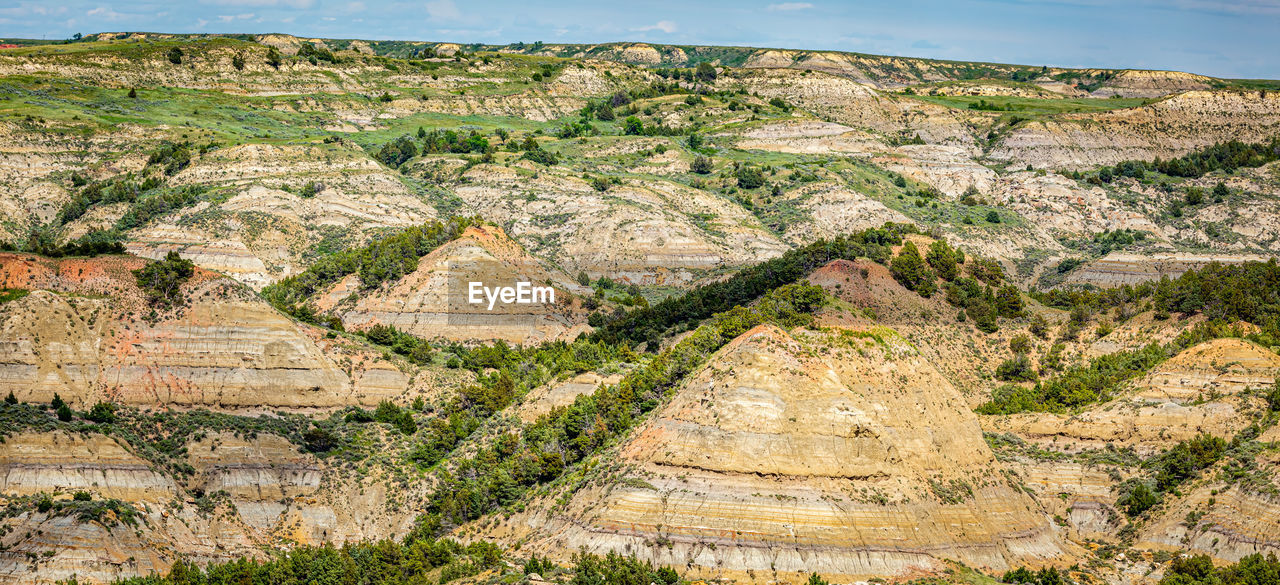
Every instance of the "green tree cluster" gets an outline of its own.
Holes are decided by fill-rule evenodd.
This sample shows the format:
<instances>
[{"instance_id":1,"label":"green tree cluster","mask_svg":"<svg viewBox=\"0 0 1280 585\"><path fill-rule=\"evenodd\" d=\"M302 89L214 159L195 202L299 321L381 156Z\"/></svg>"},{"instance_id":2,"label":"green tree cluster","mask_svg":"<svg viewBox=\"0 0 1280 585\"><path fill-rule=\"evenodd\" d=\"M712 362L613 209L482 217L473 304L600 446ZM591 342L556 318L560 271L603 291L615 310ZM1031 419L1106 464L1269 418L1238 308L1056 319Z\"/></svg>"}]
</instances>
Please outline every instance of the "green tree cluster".
<instances>
[{"instance_id":1,"label":"green tree cluster","mask_svg":"<svg viewBox=\"0 0 1280 585\"><path fill-rule=\"evenodd\" d=\"M167 308L184 303L181 286L194 274L194 265L191 261L181 258L176 251L169 251L163 261L151 262L140 268L133 271L138 287L146 294L149 304L155 307Z\"/></svg>"}]
</instances>

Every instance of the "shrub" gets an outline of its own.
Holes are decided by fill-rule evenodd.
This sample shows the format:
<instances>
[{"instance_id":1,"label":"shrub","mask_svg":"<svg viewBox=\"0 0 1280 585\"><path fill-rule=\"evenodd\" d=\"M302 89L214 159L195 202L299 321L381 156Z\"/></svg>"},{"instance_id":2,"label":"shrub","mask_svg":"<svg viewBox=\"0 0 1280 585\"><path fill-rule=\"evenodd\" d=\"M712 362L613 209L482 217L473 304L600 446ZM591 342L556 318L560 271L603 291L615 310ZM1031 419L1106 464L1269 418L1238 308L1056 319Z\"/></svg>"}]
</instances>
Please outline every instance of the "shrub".
<instances>
[{"instance_id":1,"label":"shrub","mask_svg":"<svg viewBox=\"0 0 1280 585\"><path fill-rule=\"evenodd\" d=\"M1049 326L1047 321L1043 315L1037 313L1033 316L1027 331L1041 339L1047 339L1048 336Z\"/></svg>"},{"instance_id":2,"label":"shrub","mask_svg":"<svg viewBox=\"0 0 1280 585\"><path fill-rule=\"evenodd\" d=\"M327 452L335 448L339 445L340 441L337 435L328 429L319 427L314 427L304 432L303 437L304 448L308 451L314 453L320 453Z\"/></svg>"},{"instance_id":3,"label":"shrub","mask_svg":"<svg viewBox=\"0 0 1280 585\"><path fill-rule=\"evenodd\" d=\"M905 287L914 291L920 288L925 281L933 279L933 273L929 271L919 253L918 249L913 242L908 241L901 249L899 253L890 264L890 272L897 281Z\"/></svg>"},{"instance_id":4,"label":"shrub","mask_svg":"<svg viewBox=\"0 0 1280 585\"><path fill-rule=\"evenodd\" d=\"M995 298L995 302L997 311L1000 316L1008 318L1016 318L1022 314L1024 306L1020 291L1014 286L1010 284L1001 287L996 293Z\"/></svg>"},{"instance_id":5,"label":"shrub","mask_svg":"<svg viewBox=\"0 0 1280 585\"><path fill-rule=\"evenodd\" d=\"M115 422L116 418L115 411L115 405L108 402L97 402L85 417L86 419L99 424L105 424Z\"/></svg>"},{"instance_id":6,"label":"shrub","mask_svg":"<svg viewBox=\"0 0 1280 585\"><path fill-rule=\"evenodd\" d=\"M697 66L694 72L695 79L702 83L710 83L715 81L717 77L717 72L714 66L706 62L700 62Z\"/></svg>"},{"instance_id":7,"label":"shrub","mask_svg":"<svg viewBox=\"0 0 1280 585\"><path fill-rule=\"evenodd\" d=\"M1117 503L1129 517L1137 517L1160 502L1160 495L1154 491L1144 483L1139 481L1134 483L1130 488L1117 499Z\"/></svg>"},{"instance_id":8,"label":"shrub","mask_svg":"<svg viewBox=\"0 0 1280 585\"><path fill-rule=\"evenodd\" d=\"M711 158L706 156L698 155L693 160L690 165L690 169L693 173L705 175L711 173L713 169L713 162Z\"/></svg>"},{"instance_id":9,"label":"shrub","mask_svg":"<svg viewBox=\"0 0 1280 585\"><path fill-rule=\"evenodd\" d=\"M184 56L183 52L180 48L175 46L167 51L166 56L169 62L176 65L181 64Z\"/></svg>"},{"instance_id":10,"label":"shrub","mask_svg":"<svg viewBox=\"0 0 1280 585\"><path fill-rule=\"evenodd\" d=\"M760 167L752 165L741 165L735 173L739 187L745 189L753 189L761 187L765 181L763 172Z\"/></svg>"},{"instance_id":11,"label":"shrub","mask_svg":"<svg viewBox=\"0 0 1280 585\"><path fill-rule=\"evenodd\" d=\"M1024 354L1020 354L1012 358L1004 361L997 367L996 374L997 379L1004 381L1024 381L1029 382L1037 380L1038 376L1034 369L1028 356Z\"/></svg>"},{"instance_id":12,"label":"shrub","mask_svg":"<svg viewBox=\"0 0 1280 585\"><path fill-rule=\"evenodd\" d=\"M163 261L153 262L139 269L133 271L139 288L143 290L152 306L166 308L183 303L181 287L194 273L194 265L191 261L183 259L174 251L170 250Z\"/></svg>"},{"instance_id":13,"label":"shrub","mask_svg":"<svg viewBox=\"0 0 1280 585\"><path fill-rule=\"evenodd\" d=\"M942 280L950 281L954 280L958 275L958 269L955 251L945 240L935 240L930 246L926 259L928 263Z\"/></svg>"},{"instance_id":14,"label":"shrub","mask_svg":"<svg viewBox=\"0 0 1280 585\"><path fill-rule=\"evenodd\" d=\"M1216 201L1221 201L1227 197L1231 193L1225 183L1219 181L1213 189L1213 193Z\"/></svg>"},{"instance_id":15,"label":"shrub","mask_svg":"<svg viewBox=\"0 0 1280 585\"><path fill-rule=\"evenodd\" d=\"M559 158L555 153L539 148L538 149L525 151L521 158L530 161L547 166L552 166L558 164Z\"/></svg>"},{"instance_id":16,"label":"shrub","mask_svg":"<svg viewBox=\"0 0 1280 585\"><path fill-rule=\"evenodd\" d=\"M1157 462L1157 480L1156 487L1161 491L1167 491L1194 476L1201 470L1207 468L1221 458L1228 445L1224 439L1206 434L1202 434L1192 439L1182 441L1161 456Z\"/></svg>"}]
</instances>

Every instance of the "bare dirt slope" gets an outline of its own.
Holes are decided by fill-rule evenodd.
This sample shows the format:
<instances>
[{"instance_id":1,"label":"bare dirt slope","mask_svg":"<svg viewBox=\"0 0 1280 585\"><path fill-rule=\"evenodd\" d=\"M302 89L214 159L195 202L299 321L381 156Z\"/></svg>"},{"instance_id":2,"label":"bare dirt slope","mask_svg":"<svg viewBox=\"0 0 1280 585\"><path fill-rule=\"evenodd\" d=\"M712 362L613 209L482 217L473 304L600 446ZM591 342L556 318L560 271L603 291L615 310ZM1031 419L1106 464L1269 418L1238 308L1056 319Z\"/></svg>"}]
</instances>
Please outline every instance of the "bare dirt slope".
<instances>
[{"instance_id":1,"label":"bare dirt slope","mask_svg":"<svg viewBox=\"0 0 1280 585\"><path fill-rule=\"evenodd\" d=\"M723 349L666 405L619 447L618 458L558 507L551 497L528 513L516 516L508 528L538 551L555 556L575 549L628 551L661 564L688 565L698 574L736 577L752 582L804 580L809 570L841 578L871 575L904 575L940 567L947 557L996 570L1023 563L1037 564L1068 558L1054 528L1027 495L1006 479L983 440L976 421L947 381L901 338L889 330L788 333L771 326L760 326L740 336Z\"/></svg>"}]
</instances>

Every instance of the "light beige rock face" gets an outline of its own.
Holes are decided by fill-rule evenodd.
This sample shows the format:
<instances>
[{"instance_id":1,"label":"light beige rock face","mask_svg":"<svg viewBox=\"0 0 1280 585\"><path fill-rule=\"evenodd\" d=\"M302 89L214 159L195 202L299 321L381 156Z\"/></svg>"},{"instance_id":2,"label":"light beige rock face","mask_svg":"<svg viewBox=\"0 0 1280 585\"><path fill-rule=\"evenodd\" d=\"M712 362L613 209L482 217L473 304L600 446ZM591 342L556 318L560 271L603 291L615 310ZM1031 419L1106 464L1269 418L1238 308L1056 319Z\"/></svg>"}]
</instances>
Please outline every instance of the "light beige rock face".
<instances>
[{"instance_id":1,"label":"light beige rock face","mask_svg":"<svg viewBox=\"0 0 1280 585\"><path fill-rule=\"evenodd\" d=\"M738 71L732 76L723 76L717 80L717 86L724 89L742 87L767 99L780 98L832 121L859 129L868 129L885 134L913 136L918 135L927 142L950 144L967 149L976 154L977 150L972 132L954 110L921 101L905 99L879 92L849 79L825 74L806 75L801 72L783 69L765 69L750 71Z\"/></svg>"},{"instance_id":2,"label":"light beige rock face","mask_svg":"<svg viewBox=\"0 0 1280 585\"><path fill-rule=\"evenodd\" d=\"M0 334L5 350L0 365L0 393L12 392L22 400L48 403L56 392L70 403L84 407L101 400L141 406L202 406L220 408L331 408L352 404L372 405L384 399L397 398L410 388L406 374L377 365L347 372L334 362L345 353L358 358L358 353L332 346L322 348L309 329L294 322L229 280L201 271L184 289L190 305L146 319L146 307L129 271L144 265L141 259L120 257L60 261L12 254L0 255L0 284L37 291L0 307Z\"/></svg>"},{"instance_id":3,"label":"light beige rock face","mask_svg":"<svg viewBox=\"0 0 1280 585\"><path fill-rule=\"evenodd\" d=\"M1260 398L1240 395L1243 390L1270 387L1280 372L1280 356L1248 341L1226 338L1206 342L1190 348L1161 364L1137 384L1135 392L1076 415L1024 414L987 418L983 426L996 431L1011 431L1022 437L1058 450L1073 451L1088 448L1102 449L1111 444L1124 444L1144 455L1157 453L1179 442L1204 433L1230 438L1253 422L1253 411L1263 403Z\"/></svg>"},{"instance_id":4,"label":"light beige rock face","mask_svg":"<svg viewBox=\"0 0 1280 585\"><path fill-rule=\"evenodd\" d=\"M180 557L197 563L224 562L240 557L263 558L265 549L286 542L320 545L393 537L406 532L417 512L391 501L421 495L414 486L394 486L382 475L354 477L299 451L297 446L282 437L264 432L248 438L227 432L203 433L186 444L190 476L167 476L160 467L136 456L110 437L93 433L74 435L58 431L10 435L0 448L0 498L48 493L56 500L70 500L70 491L90 491L94 500L114 498L134 510L136 522L129 524L110 511L95 519L78 516L74 510L41 513L28 505L0 520L0 578L7 583L48 583L74 575L83 583L104 583L123 578L165 572ZM212 510L195 498L203 494L214 502Z\"/></svg>"},{"instance_id":5,"label":"light beige rock face","mask_svg":"<svg viewBox=\"0 0 1280 585\"><path fill-rule=\"evenodd\" d=\"M872 133L836 123L808 120L801 121L761 124L737 133L736 146L743 149L805 154L846 153L870 153L886 149L884 142Z\"/></svg>"},{"instance_id":6,"label":"light beige rock face","mask_svg":"<svg viewBox=\"0 0 1280 585\"><path fill-rule=\"evenodd\" d=\"M1225 264L1237 264L1247 262L1266 262L1268 258L1257 255L1202 254L1177 252L1141 254L1119 252L1112 252L1103 257L1088 263L1071 273L1066 282L1074 284L1089 284L1102 287L1111 287L1157 280L1165 276L1176 278L1190 270L1199 268L1214 262Z\"/></svg>"},{"instance_id":7,"label":"light beige rock face","mask_svg":"<svg viewBox=\"0 0 1280 585\"><path fill-rule=\"evenodd\" d=\"M1210 89L1214 80L1208 77L1183 72L1146 70L1127 70L1121 72L1111 79L1103 83L1101 87L1093 92L1092 96L1107 98L1114 96L1137 98L1154 98L1184 92Z\"/></svg>"},{"instance_id":8,"label":"light beige rock face","mask_svg":"<svg viewBox=\"0 0 1280 585\"><path fill-rule=\"evenodd\" d=\"M1006 465L1016 470L1024 485L1035 497L1037 502L1052 516L1064 520L1072 541L1081 542L1091 539L1105 540L1111 538L1123 525L1122 515L1115 509L1116 494L1112 475L1120 473L1112 466L1094 465L1064 460L1011 462Z\"/></svg>"},{"instance_id":9,"label":"light beige rock face","mask_svg":"<svg viewBox=\"0 0 1280 585\"><path fill-rule=\"evenodd\" d=\"M281 501L285 499L311 495L319 489L323 468L312 456L299 453L297 446L277 435L261 435L248 441L229 433L217 433L188 446L188 460L196 472L192 482L202 486L206 494L223 490L239 501L248 502Z\"/></svg>"},{"instance_id":10,"label":"light beige rock face","mask_svg":"<svg viewBox=\"0 0 1280 585\"><path fill-rule=\"evenodd\" d=\"M513 343L526 344L576 337L586 326L586 312L578 298L592 293L588 287L580 286L567 275L534 259L496 226L469 227L461 237L442 246L420 259L416 271L374 291L358 291L358 281L347 279L322 295L317 308L339 314L347 328L363 330L376 325L388 325L423 338L434 339L486 341L500 339ZM495 302L491 309L482 294L480 304L471 304L470 282L477 282L488 287L515 287L518 282L554 289L554 299L542 298L527 304Z\"/></svg>"},{"instance_id":11,"label":"light beige rock face","mask_svg":"<svg viewBox=\"0 0 1280 585\"><path fill-rule=\"evenodd\" d=\"M563 507L550 505L511 521L511 536L525 536L531 549L561 557L583 546L593 552L626 551L658 563L689 567L694 574L734 576L749 582L802 582L811 570L836 579L897 575L938 568L946 558L997 571L1019 563L1042 563L1066 555L1055 530L1031 498L1009 480L983 440L976 420L951 385L904 340L887 330L789 334L771 326L760 326L740 336L723 349L619 449L617 464L601 472L603 481L585 483Z\"/></svg>"},{"instance_id":12,"label":"light beige rock face","mask_svg":"<svg viewBox=\"0 0 1280 585\"><path fill-rule=\"evenodd\" d=\"M314 245L336 233L342 242L358 245L366 242L376 230L402 228L420 224L435 217L435 210L409 191L395 174L374 161L353 145L343 143L299 145L249 144L222 149L201 156L172 179L176 185L192 185L232 192L228 198L213 204L203 203L166 216L160 222L132 231L128 248L134 254L158 259L175 249L204 268L220 271L257 289L304 269L313 255ZM319 191L308 198L299 195L309 183Z\"/></svg>"},{"instance_id":13,"label":"light beige rock face","mask_svg":"<svg viewBox=\"0 0 1280 585\"><path fill-rule=\"evenodd\" d=\"M1250 554L1280 554L1280 500L1280 456L1274 448L1265 448L1244 458L1252 467L1243 479L1225 481L1221 463L1207 473L1208 477L1185 488L1187 495L1157 510L1158 514L1140 531L1136 548L1162 550L1188 550L1226 562L1234 562ZM1261 443L1273 445L1280 440L1280 427L1272 426L1256 439Z\"/></svg>"},{"instance_id":14,"label":"light beige rock face","mask_svg":"<svg viewBox=\"0 0 1280 585\"><path fill-rule=\"evenodd\" d=\"M120 173L139 170L146 161L118 152L119 143L145 139L145 133L135 128L122 128L110 135L77 136L73 139L54 133L46 133L43 124L22 125L7 121L0 124L0 196L0 241L14 242L27 235L29 229L53 219L61 208L70 198L66 182L53 178L56 174L82 170L89 164L97 165L86 175L96 177L100 173Z\"/></svg>"},{"instance_id":15,"label":"light beige rock face","mask_svg":"<svg viewBox=\"0 0 1280 585\"><path fill-rule=\"evenodd\" d=\"M133 501L163 502L175 496L177 489L172 479L154 470L149 462L134 455L111 438L100 434L76 435L60 432L46 433L25 433L6 437L0 445L0 492L7 496L20 496L44 493L70 492L83 490L97 493L102 497Z\"/></svg>"},{"instance_id":16,"label":"light beige rock face","mask_svg":"<svg viewBox=\"0 0 1280 585\"><path fill-rule=\"evenodd\" d=\"M1022 171L1006 174L993 181L989 190L979 189L990 198L1015 211L1039 228L1051 234L1074 237L1110 230L1128 229L1158 234L1162 231L1147 215L1128 207L1111 197L1106 190L1098 187L1083 186L1073 179L1056 173L1043 174Z\"/></svg>"},{"instance_id":17,"label":"light beige rock face","mask_svg":"<svg viewBox=\"0 0 1280 585\"><path fill-rule=\"evenodd\" d=\"M896 148L894 152L873 159L879 164L914 180L933 186L949 197L958 198L971 187L983 193L990 192L997 178L996 173L980 164L963 148L952 146L922 145L910 145Z\"/></svg>"},{"instance_id":18,"label":"light beige rock face","mask_svg":"<svg viewBox=\"0 0 1280 585\"><path fill-rule=\"evenodd\" d=\"M578 396L589 395L603 385L617 384L622 379L622 375L603 376L594 372L586 372L565 380L557 380L531 390L521 402L518 409L518 416L526 422L533 422L557 408L570 406Z\"/></svg>"},{"instance_id":19,"label":"light beige rock face","mask_svg":"<svg viewBox=\"0 0 1280 585\"><path fill-rule=\"evenodd\" d=\"M992 159L1009 163L1016 167L1030 164L1038 168L1061 169L1086 169L1094 166L1115 164L1124 160L1151 160L1157 157L1168 159L1219 142L1238 140L1251 143L1269 140L1280 125L1280 92L1225 91L1190 91L1142 107L1094 114L1073 114L1046 121L1035 121L1021 125L1000 141L989 154Z\"/></svg>"},{"instance_id":20,"label":"light beige rock face","mask_svg":"<svg viewBox=\"0 0 1280 585\"><path fill-rule=\"evenodd\" d=\"M33 512L25 517L6 520L5 527L20 528L21 532L11 531L0 538L6 550L0 553L0 580L16 585L46 584L75 577L80 583L107 583L122 578L167 571L176 558L161 551L160 547L171 546L173 541L143 525L140 530L124 525L107 526L96 522L80 522L71 516L48 516ZM253 555L253 550L235 547L246 555ZM228 538L226 546L231 549L234 543ZM42 556L52 550L53 556ZM37 558L33 563L28 555Z\"/></svg>"},{"instance_id":21,"label":"light beige rock face","mask_svg":"<svg viewBox=\"0 0 1280 585\"><path fill-rule=\"evenodd\" d=\"M692 281L696 271L748 265L783 254L788 247L745 210L712 193L674 183L629 181L601 193L579 177L479 164L464 175L465 181L456 187L456 194L485 219L500 224L533 255L550 260L572 274L582 270L594 277L604 276L640 284L683 284Z\"/></svg>"},{"instance_id":22,"label":"light beige rock face","mask_svg":"<svg viewBox=\"0 0 1280 585\"><path fill-rule=\"evenodd\" d=\"M786 231L788 242L807 243L818 237L832 238L870 228L879 228L887 222L910 223L910 219L898 211L889 208L878 200L840 185L825 182L810 185L785 192L784 197L807 212L807 220L793 223Z\"/></svg>"}]
</instances>

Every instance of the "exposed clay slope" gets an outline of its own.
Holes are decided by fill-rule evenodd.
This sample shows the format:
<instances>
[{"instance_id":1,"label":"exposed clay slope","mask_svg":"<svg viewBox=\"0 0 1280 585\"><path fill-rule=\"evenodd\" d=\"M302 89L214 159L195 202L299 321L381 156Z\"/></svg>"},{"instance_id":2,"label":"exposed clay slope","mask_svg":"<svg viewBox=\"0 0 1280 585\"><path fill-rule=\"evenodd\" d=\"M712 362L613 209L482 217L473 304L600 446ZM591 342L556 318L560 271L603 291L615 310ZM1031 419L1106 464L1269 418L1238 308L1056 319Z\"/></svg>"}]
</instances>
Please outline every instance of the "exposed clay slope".
<instances>
[{"instance_id":1,"label":"exposed clay slope","mask_svg":"<svg viewBox=\"0 0 1280 585\"><path fill-rule=\"evenodd\" d=\"M492 226L472 226L457 239L442 246L420 259L415 271L372 292L359 292L357 277L348 277L323 294L317 304L321 310L335 310L348 328L365 329L376 324L389 325L424 338L442 338L452 340L503 340L523 344L574 337L585 327L586 313L574 296L590 294L590 290L575 283L571 278L531 257L499 228ZM551 286L556 289L554 303L519 304L497 302L491 310L486 303L470 304L469 282L479 282L488 287L515 286L518 281L540 287Z\"/></svg>"},{"instance_id":2,"label":"exposed clay slope","mask_svg":"<svg viewBox=\"0 0 1280 585\"><path fill-rule=\"evenodd\" d=\"M780 98L829 120L855 128L868 129L885 134L919 136L930 143L947 143L977 151L973 134L955 110L937 105L898 97L876 91L849 79L825 74L806 75L801 72L782 69L734 71L733 76L723 76L715 82L722 89L742 88L766 98Z\"/></svg>"},{"instance_id":3,"label":"exposed clay slope","mask_svg":"<svg viewBox=\"0 0 1280 585\"><path fill-rule=\"evenodd\" d=\"M1266 257L1254 255L1234 255L1175 253L1140 254L1120 252L1112 252L1077 269L1069 275L1066 282L1072 284L1088 284L1104 287L1119 286L1157 280L1163 277L1176 278L1190 270L1197 269L1214 262L1225 264L1237 264L1252 261L1267 261Z\"/></svg>"},{"instance_id":4,"label":"exposed clay slope","mask_svg":"<svg viewBox=\"0 0 1280 585\"><path fill-rule=\"evenodd\" d=\"M763 227L751 213L715 194L670 182L628 181L601 193L580 177L479 164L464 174L465 181L456 188L456 194L485 219L508 227L511 236L521 242L531 253L560 265L570 274L582 270L594 277L604 275L627 282L647 284L683 284L692 281L695 271L750 265L779 255L789 247ZM702 216L704 227L694 220Z\"/></svg>"},{"instance_id":5,"label":"exposed clay slope","mask_svg":"<svg viewBox=\"0 0 1280 585\"><path fill-rule=\"evenodd\" d=\"M27 433L5 437L0 446L0 492L10 497L62 491L93 490L105 497L131 501L163 501L176 496L177 488L172 479L155 470L149 462L134 455L111 438L100 434L74 435L59 431L50 433Z\"/></svg>"},{"instance_id":6,"label":"exposed clay slope","mask_svg":"<svg viewBox=\"0 0 1280 585\"><path fill-rule=\"evenodd\" d=\"M80 518L74 513L40 512L27 505L1 520L0 578L11 584L47 583L74 575L83 583L103 583L122 578L167 571L179 557L199 563L228 561L239 557L262 558L264 549L286 543L325 544L394 537L407 531L417 512L403 505L405 499L421 497L421 487L393 483L376 465L358 475L324 463L280 436L264 433L250 438L220 431L189 438L187 459L192 475L170 477L104 434L71 435L56 431L9 436L0 446L0 499L49 493L56 500L70 500L72 491L89 491L95 501L111 497L136 510L136 524L123 524L113 512L96 519ZM195 498L206 494L211 500L202 502Z\"/></svg>"},{"instance_id":7,"label":"exposed clay slope","mask_svg":"<svg viewBox=\"0 0 1280 585\"><path fill-rule=\"evenodd\" d=\"M1057 534L1029 497L1007 480L981 436L976 420L947 381L892 331L789 334L771 326L758 326L727 345L667 404L620 446L616 465L598 482L590 482L570 496L567 506L544 508L513 520L514 535L527 532L532 549L561 557L576 549L629 551L658 563L690 566L696 573L739 577L751 582L804 580L810 570L837 578L896 575L941 567L946 557L997 570L1023 563L1041 563L1064 554Z\"/></svg>"},{"instance_id":8,"label":"exposed clay slope","mask_svg":"<svg viewBox=\"0 0 1280 585\"><path fill-rule=\"evenodd\" d=\"M130 234L130 252L159 259L171 250L178 250L202 267L217 270L257 288L305 269L315 245L328 236L354 246L365 242L374 229L416 226L435 217L435 210L411 193L394 173L374 161L353 145L292 145L249 144L211 151L173 178L176 185L194 185L229 190L234 194L215 204L203 203L170 215ZM299 195L308 184L318 187L318 194L305 198Z\"/></svg>"},{"instance_id":9,"label":"exposed clay slope","mask_svg":"<svg viewBox=\"0 0 1280 585\"><path fill-rule=\"evenodd\" d=\"M1273 445L1247 457L1253 466L1248 475L1235 481L1225 481L1223 476L1210 471L1210 478L1197 482L1185 490L1187 495L1162 508L1157 516L1143 528L1137 540L1137 547L1160 550L1189 550L1229 562L1254 553L1280 554L1280 490L1280 455L1274 446L1280 439L1280 427L1272 427L1258 438L1259 443Z\"/></svg>"},{"instance_id":10,"label":"exposed clay slope","mask_svg":"<svg viewBox=\"0 0 1280 585\"><path fill-rule=\"evenodd\" d=\"M403 395L410 387L409 377L387 362L369 359L364 350L333 340L319 340L320 334L285 317L231 280L200 270L183 289L190 303L181 309L151 315L130 271L142 266L146 260L129 257L52 260L27 255L5 254L0 255L0 287L33 289L28 296L0 305L0 342L4 348L0 362L0 395L11 391L22 400L48 403L56 392L72 404L89 405L104 400L143 406L203 406L224 408L335 407L358 403L368 405ZM339 366L338 359L352 362L350 371Z\"/></svg>"},{"instance_id":11,"label":"exposed clay slope","mask_svg":"<svg viewBox=\"0 0 1280 585\"><path fill-rule=\"evenodd\" d=\"M1252 411L1262 402L1259 398L1239 396L1243 390L1270 387L1280 369L1280 356L1248 341L1229 338L1209 341L1190 348L1161 364L1138 383L1131 394L1073 416L1038 413L990 417L983 423L985 428L1012 433L1059 450L1075 451L1086 448L1104 448L1109 444L1121 444L1135 448L1141 455L1154 453L1202 433L1230 437L1253 421Z\"/></svg>"},{"instance_id":12,"label":"exposed clay slope","mask_svg":"<svg viewBox=\"0 0 1280 585\"><path fill-rule=\"evenodd\" d=\"M1018 126L989 153L990 158L1020 167L1028 164L1038 168L1065 169L1081 169L1133 159L1147 160L1180 156L1195 149L1230 140L1257 142L1271 139L1280 128L1280 93L1260 91L1190 91L1142 107L1092 114L1072 114L1045 121L1034 121Z\"/></svg>"},{"instance_id":13,"label":"exposed clay slope","mask_svg":"<svg viewBox=\"0 0 1280 585\"><path fill-rule=\"evenodd\" d=\"M1092 96L1107 98L1114 96L1134 98L1154 98L1189 91L1206 90L1212 87L1214 80L1208 77L1184 72L1147 70L1125 70L1103 83L1101 87L1093 92Z\"/></svg>"}]
</instances>

